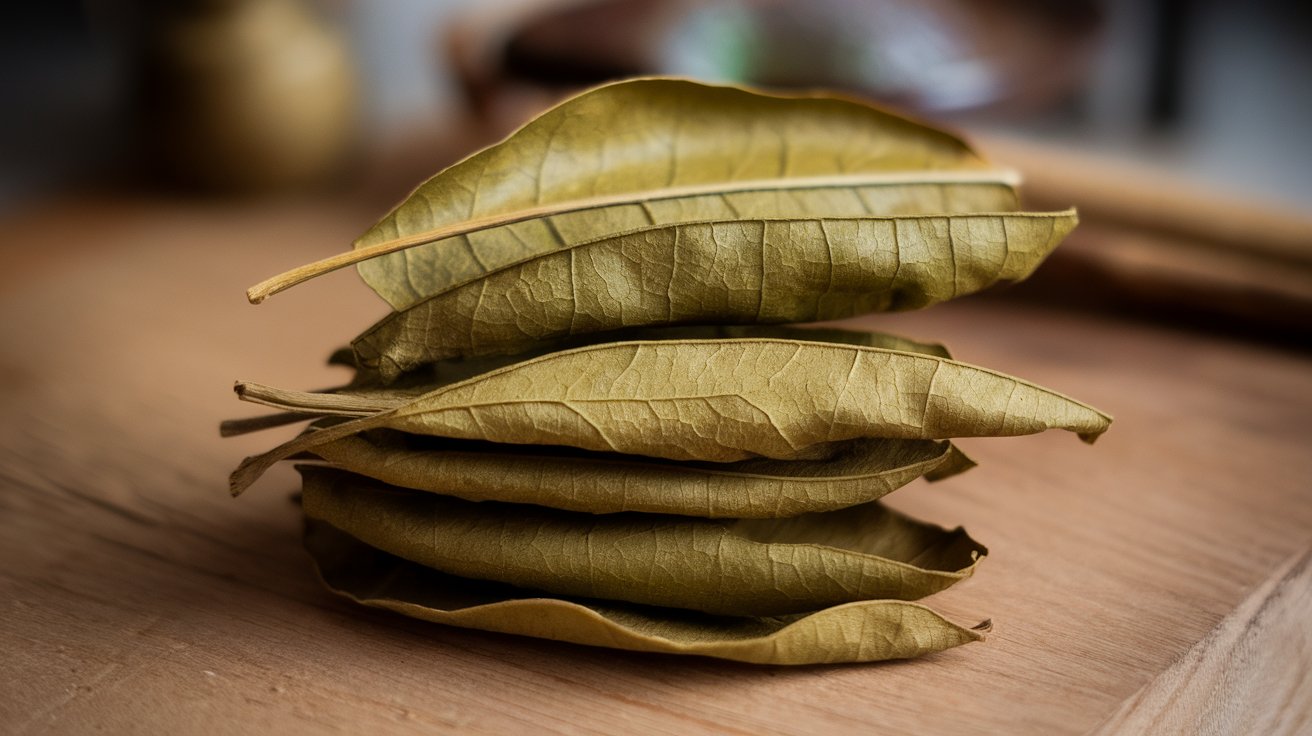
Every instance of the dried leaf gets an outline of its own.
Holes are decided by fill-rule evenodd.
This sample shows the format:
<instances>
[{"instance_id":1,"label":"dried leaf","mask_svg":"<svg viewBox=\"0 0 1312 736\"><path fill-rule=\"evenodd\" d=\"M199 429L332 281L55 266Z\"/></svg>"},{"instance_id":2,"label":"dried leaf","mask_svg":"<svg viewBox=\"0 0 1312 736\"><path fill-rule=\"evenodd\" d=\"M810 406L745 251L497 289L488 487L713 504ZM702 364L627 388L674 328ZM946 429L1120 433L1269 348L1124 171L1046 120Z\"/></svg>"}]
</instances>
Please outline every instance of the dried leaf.
<instances>
[{"instance_id":1,"label":"dried leaf","mask_svg":"<svg viewBox=\"0 0 1312 736\"><path fill-rule=\"evenodd\" d=\"M383 429L316 446L312 452L338 467L397 486L440 493L474 501L497 501L530 504L590 513L643 512L718 518L786 517L853 506L877 499L928 473L938 479L967 469L974 464L949 443L923 440L860 440L845 444L831 459L787 461L760 459L728 463L678 463L654 459L553 448L426 439Z\"/></svg>"},{"instance_id":2,"label":"dried leaf","mask_svg":"<svg viewBox=\"0 0 1312 736\"><path fill-rule=\"evenodd\" d=\"M357 371L350 385L317 393L238 383L238 396L285 412L223 423L225 435L312 419L306 433L242 464L229 479L235 495L281 458L329 462L303 467L307 544L328 586L361 602L433 621L635 650L689 653L782 665L911 657L980 639L989 623L967 630L912 602L970 576L987 550L964 534L912 520L873 501L916 477L940 478L973 465L945 439L1067 429L1092 443L1112 418L1055 391L952 359L943 349L895 339L768 327L926 306L1028 276L1076 224L1075 212L1018 213L1014 174L993 169L956 137L854 102L829 98L783 98L677 80L646 79L596 88L549 110L505 140L432 177L344 253L294 270L248 290L252 302L329 270L357 263L366 283L397 309L332 357Z\"/></svg>"},{"instance_id":3,"label":"dried leaf","mask_svg":"<svg viewBox=\"0 0 1312 736\"><path fill-rule=\"evenodd\" d=\"M922 598L969 576L986 550L959 529L952 532L910 519L875 502L843 510L781 519L718 521L652 514L583 514L521 504L475 503L445 496L397 489L368 478L325 467L303 466L303 507L307 516L330 524L369 545L411 561L457 576L501 582L560 595L607 599L738 616L764 616L806 612L857 600Z\"/></svg>"},{"instance_id":4,"label":"dried leaf","mask_svg":"<svg viewBox=\"0 0 1312 736\"><path fill-rule=\"evenodd\" d=\"M447 575L372 548L325 523L307 520L305 543L327 588L361 604L443 624L635 651L707 656L759 664L792 665L874 661L917 657L982 639L990 623L967 628L951 623L921 604L899 601L865 601L845 604L815 612L770 618L724 617L677 609L668 609L609 601L559 598L502 584Z\"/></svg>"},{"instance_id":5,"label":"dried leaf","mask_svg":"<svg viewBox=\"0 0 1312 736\"><path fill-rule=\"evenodd\" d=\"M741 89L670 79L641 79L592 89L547 111L502 142L457 163L426 182L356 242L356 250L274 277L247 292L253 303L301 281L358 261L364 281L399 310L454 284L565 244L648 225L725 218L884 215L1012 210L1015 206L1015 174L993 170L955 136L853 101L829 98L784 98Z\"/></svg>"},{"instance_id":6,"label":"dried leaf","mask_svg":"<svg viewBox=\"0 0 1312 736\"><path fill-rule=\"evenodd\" d=\"M683 460L731 462L758 457L793 459L822 457L833 451L832 443L861 438L936 439L970 436L1011 436L1058 428L1074 431L1089 442L1106 429L1111 417L1068 397L995 371L933 356L849 345L770 339L728 339L611 343L558 352L500 369L408 400L357 400L332 406L333 395L308 394L238 383L238 396L292 411L314 410L365 417L299 437L263 455L247 459L231 476L232 491L238 494L277 460L368 429L386 428L421 434L517 444L565 445L584 449Z\"/></svg>"},{"instance_id":7,"label":"dried leaf","mask_svg":"<svg viewBox=\"0 0 1312 736\"><path fill-rule=\"evenodd\" d=\"M875 311L918 308L976 291L997 282L1025 279L1076 224L1074 211L1046 214L927 215L897 218L730 220L649 228L590 241L543 254L453 286L378 322L352 342L359 367L377 371L384 383L424 365L453 358L520 352L544 341L635 326L708 323L767 324L829 320Z\"/></svg>"},{"instance_id":8,"label":"dried leaf","mask_svg":"<svg viewBox=\"0 0 1312 736\"><path fill-rule=\"evenodd\" d=\"M942 344L921 342L892 334L831 328L800 327L769 325L709 326L639 328L567 338L517 354L439 361L407 375L384 388L378 387L371 374L359 372L349 385L315 392L400 400L416 397L431 390L555 351L598 344L602 342L734 338L773 338L838 343L921 353L948 358L950 354ZM221 436L232 436L282 426L325 416L321 413L297 411L222 421L220 428ZM353 350L343 348L333 352L328 363L355 368Z\"/></svg>"},{"instance_id":9,"label":"dried leaf","mask_svg":"<svg viewBox=\"0 0 1312 736\"><path fill-rule=\"evenodd\" d=\"M375 376L354 363L354 351L350 351L352 362L347 363L342 350L334 352L333 358L362 372L338 393L361 393L360 388L367 387L376 395L388 395L388 389L401 388L399 396L415 395L413 389L417 387L433 388L457 382L501 368L555 352L613 342L650 342L659 341L769 338L865 346L945 357L951 357L945 346L938 343L927 343L887 333L829 328L776 325L682 325L674 326L628 328L605 332L566 336L536 344L517 352L473 357L455 357L426 364L419 370L405 374L401 379L380 388Z\"/></svg>"}]
</instances>

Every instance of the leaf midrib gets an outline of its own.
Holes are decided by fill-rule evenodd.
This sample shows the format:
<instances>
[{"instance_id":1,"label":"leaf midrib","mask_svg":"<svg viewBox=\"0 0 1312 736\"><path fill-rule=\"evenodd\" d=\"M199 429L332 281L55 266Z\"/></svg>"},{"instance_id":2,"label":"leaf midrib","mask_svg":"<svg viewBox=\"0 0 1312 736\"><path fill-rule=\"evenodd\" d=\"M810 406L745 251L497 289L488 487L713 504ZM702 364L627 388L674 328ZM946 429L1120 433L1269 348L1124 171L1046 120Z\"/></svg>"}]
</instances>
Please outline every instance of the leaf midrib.
<instances>
[{"instance_id":1,"label":"leaf midrib","mask_svg":"<svg viewBox=\"0 0 1312 736\"><path fill-rule=\"evenodd\" d=\"M411 304L403 309L390 313L368 328L352 341L352 347L364 341L401 314L446 297L472 284L484 282L502 273L511 271L539 261L651 232L693 227L753 223L763 224L810 222L892 222L935 219L954 220L997 218L1017 218L1058 220L1076 215L1072 209L1052 212L1013 212L1009 211L954 213L933 213L882 216L868 215L821 217L811 216L781 217L728 218L696 220L658 225L650 225L568 244L560 248L528 255L483 273L477 274L452 284Z\"/></svg>"},{"instance_id":2,"label":"leaf midrib","mask_svg":"<svg viewBox=\"0 0 1312 736\"><path fill-rule=\"evenodd\" d=\"M945 363L999 377L1066 401L1089 410L1111 422L1109 415L1088 404L1063 393L997 370L955 359L933 355L868 346L793 340L778 338L732 338L728 339L701 339L658 341L627 341L589 345L539 356L492 370L411 398L407 401L381 408L379 412L394 412L408 405L435 394L451 392L535 364L564 359L569 356L604 350L668 347L683 345L704 345L724 348L731 344L747 345L778 344L796 346L815 351L825 350L851 352L863 354L885 354L904 357L920 361L930 361L941 365ZM264 389L272 388L253 383L237 382L240 387L254 386ZM273 389L286 394L309 393ZM240 390L239 396L246 398Z\"/></svg>"},{"instance_id":3,"label":"leaf midrib","mask_svg":"<svg viewBox=\"0 0 1312 736\"><path fill-rule=\"evenodd\" d=\"M987 170L896 172L816 177L786 177L679 187L669 187L563 201L470 219L361 247L295 268L265 280L247 290L247 299L254 304L262 303L267 297L315 277L361 262L422 245L471 233L549 216L644 202L746 192L844 188L866 186L900 186L920 184L983 184L1016 187L1020 182L1020 176L1013 170Z\"/></svg>"}]
</instances>

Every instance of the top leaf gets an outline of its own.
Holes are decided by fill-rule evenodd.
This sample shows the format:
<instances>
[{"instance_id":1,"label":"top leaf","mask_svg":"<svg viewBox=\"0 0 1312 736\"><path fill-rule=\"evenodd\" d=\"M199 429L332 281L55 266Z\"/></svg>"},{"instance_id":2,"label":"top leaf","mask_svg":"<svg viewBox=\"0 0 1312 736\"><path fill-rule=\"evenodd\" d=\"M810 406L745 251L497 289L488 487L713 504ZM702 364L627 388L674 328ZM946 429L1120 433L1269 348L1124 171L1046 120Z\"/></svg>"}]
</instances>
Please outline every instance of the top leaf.
<instances>
[{"instance_id":1,"label":"top leaf","mask_svg":"<svg viewBox=\"0 0 1312 736\"><path fill-rule=\"evenodd\" d=\"M317 275L359 261L362 278L396 309L403 309L440 290L513 261L554 248L553 243L620 232L644 226L765 212L782 217L927 214L1009 210L1015 207L1014 174L995 171L963 141L946 133L854 101L821 97L790 98L672 79L639 79L595 88L548 110L504 140L465 159L429 179L356 242L356 250L274 277L247 292L252 302Z\"/></svg>"}]
</instances>

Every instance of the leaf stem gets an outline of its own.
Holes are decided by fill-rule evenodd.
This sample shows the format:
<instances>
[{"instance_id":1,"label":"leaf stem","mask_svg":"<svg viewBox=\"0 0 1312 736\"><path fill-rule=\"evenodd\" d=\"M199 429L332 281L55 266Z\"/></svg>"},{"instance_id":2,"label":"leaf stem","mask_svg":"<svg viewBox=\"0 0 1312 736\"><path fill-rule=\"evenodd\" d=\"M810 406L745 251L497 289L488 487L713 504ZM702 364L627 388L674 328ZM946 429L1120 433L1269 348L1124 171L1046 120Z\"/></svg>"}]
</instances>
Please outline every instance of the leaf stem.
<instances>
[{"instance_id":1,"label":"leaf stem","mask_svg":"<svg viewBox=\"0 0 1312 736\"><path fill-rule=\"evenodd\" d=\"M309 413L285 411L272 414L236 419L223 420L220 424L220 437L231 437L283 426L317 418L322 415Z\"/></svg>"},{"instance_id":2,"label":"leaf stem","mask_svg":"<svg viewBox=\"0 0 1312 736\"><path fill-rule=\"evenodd\" d=\"M234 389L240 399L292 412L317 416L333 415L342 416L366 416L395 407L401 403L378 398L345 394L310 392L287 390L250 382L236 382Z\"/></svg>"}]
</instances>

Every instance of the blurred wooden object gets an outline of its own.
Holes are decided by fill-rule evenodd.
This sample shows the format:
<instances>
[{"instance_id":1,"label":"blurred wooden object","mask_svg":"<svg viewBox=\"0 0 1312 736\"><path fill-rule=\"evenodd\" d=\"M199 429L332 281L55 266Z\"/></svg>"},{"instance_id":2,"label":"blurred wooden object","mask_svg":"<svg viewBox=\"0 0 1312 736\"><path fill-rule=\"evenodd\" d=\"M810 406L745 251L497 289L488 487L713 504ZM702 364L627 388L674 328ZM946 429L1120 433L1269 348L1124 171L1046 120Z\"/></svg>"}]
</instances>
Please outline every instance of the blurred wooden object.
<instances>
[{"instance_id":1,"label":"blurred wooden object","mask_svg":"<svg viewBox=\"0 0 1312 736\"><path fill-rule=\"evenodd\" d=\"M15 733L320 733L861 733L1048 734L1084 732L1113 717L1112 725L1154 723L1154 732L1188 731L1197 723L1258 724L1293 734L1312 717L1305 673L1309 667L1306 556L1312 545L1312 465L1307 418L1312 411L1312 358L1262 345L1087 313L1063 312L976 298L917 313L863 318L852 323L948 342L959 356L1069 392L1117 415L1112 431L1090 448L1063 434L964 443L981 467L938 485L915 484L890 496L893 506L939 523L964 525L992 550L976 578L929 601L960 621L991 616L996 628L987 641L915 661L872 666L768 668L689 658L648 656L435 626L351 605L321 590L301 549L291 470L281 469L238 501L226 496L226 474L241 456L265 448L282 433L219 440L217 421L258 411L236 402L229 389L236 377L295 387L331 384L342 376L321 363L329 352L387 310L350 272L339 272L253 307L242 298L245 287L274 272L337 251L379 214L350 202L231 206L106 200L51 204L0 224L6 267L0 274L0 483L0 601L0 720Z\"/></svg>"},{"instance_id":2,"label":"blurred wooden object","mask_svg":"<svg viewBox=\"0 0 1312 736\"><path fill-rule=\"evenodd\" d=\"M1251 202L1242 202L1195 184L1184 177L1149 166L1076 152L1056 145L1036 143L1012 137L974 136L977 146L996 161L1022 171L1026 179L1023 193L1035 207L1058 207L1077 201L1086 220L1193 242L1199 250L1243 251L1255 259L1312 269L1312 213L1291 211Z\"/></svg>"},{"instance_id":3,"label":"blurred wooden object","mask_svg":"<svg viewBox=\"0 0 1312 736\"><path fill-rule=\"evenodd\" d=\"M1034 280L1018 287L1014 293L1049 303L1172 319L1202 328L1223 328L1257 337L1312 347L1312 213L1294 212L1252 202L1243 202L1203 189L1177 175L1123 162L1117 163L1052 146L1001 137L983 137L976 142L994 161L1021 170L1026 178L1022 190L1027 205L1039 208L1079 207L1081 225Z\"/></svg>"}]
</instances>

